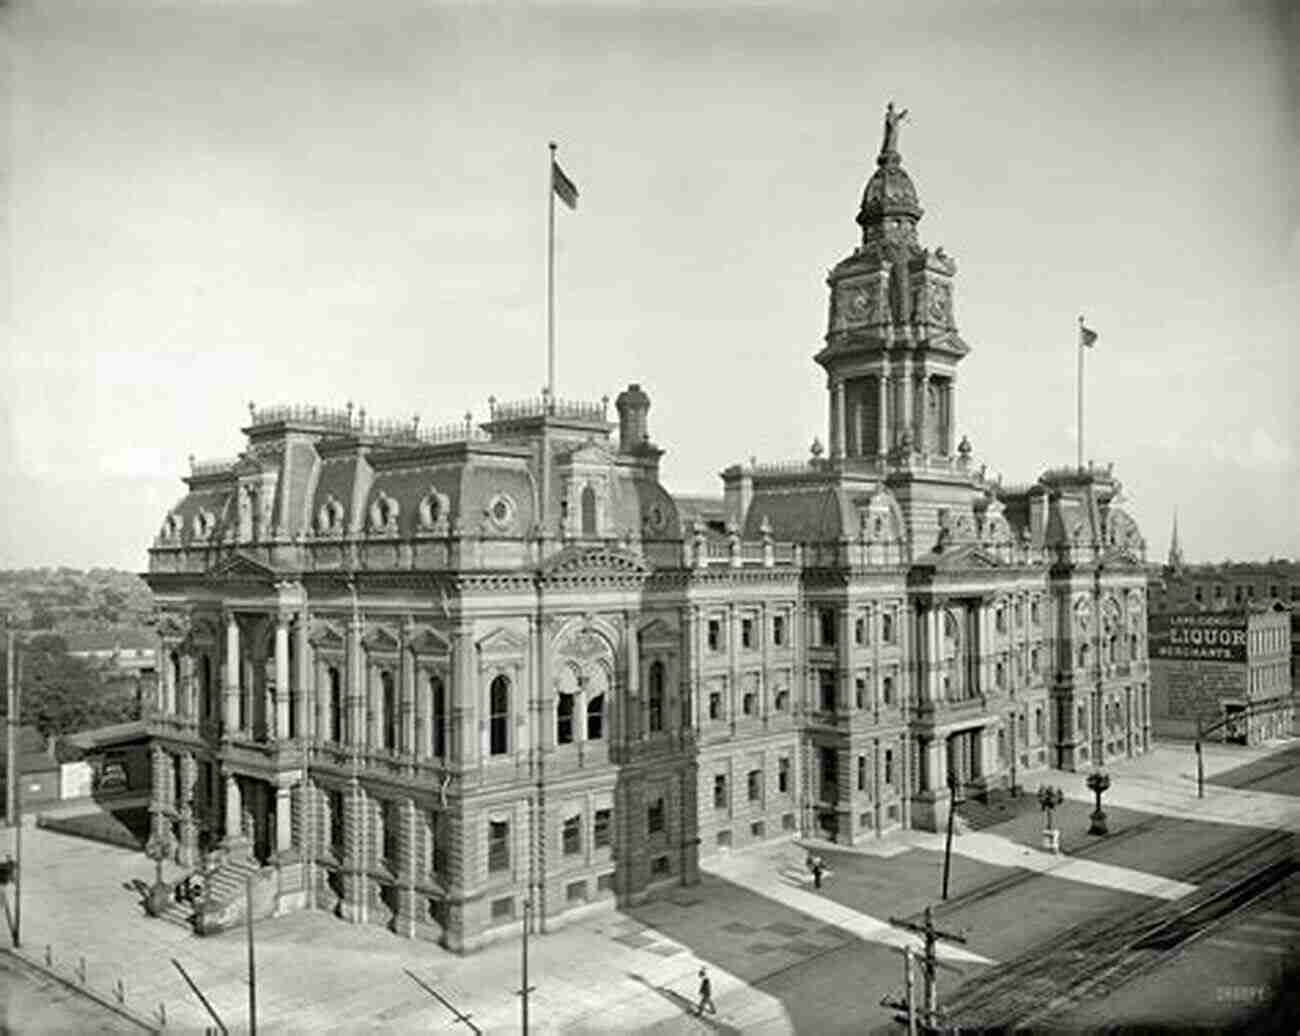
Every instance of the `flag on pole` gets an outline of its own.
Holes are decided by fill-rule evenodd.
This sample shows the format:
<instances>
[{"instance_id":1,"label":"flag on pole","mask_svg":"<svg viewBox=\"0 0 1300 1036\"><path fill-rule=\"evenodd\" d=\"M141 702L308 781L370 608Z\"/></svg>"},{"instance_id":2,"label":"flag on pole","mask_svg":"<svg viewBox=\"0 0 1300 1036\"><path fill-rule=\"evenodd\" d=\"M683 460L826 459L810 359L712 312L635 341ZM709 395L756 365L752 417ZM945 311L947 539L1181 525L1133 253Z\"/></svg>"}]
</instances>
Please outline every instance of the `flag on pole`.
<instances>
[{"instance_id":1,"label":"flag on pole","mask_svg":"<svg viewBox=\"0 0 1300 1036\"><path fill-rule=\"evenodd\" d=\"M552 159L552 185L554 193L559 197L570 210L576 210L578 199L578 189L556 162Z\"/></svg>"},{"instance_id":2,"label":"flag on pole","mask_svg":"<svg viewBox=\"0 0 1300 1036\"><path fill-rule=\"evenodd\" d=\"M1098 338L1098 334L1084 325L1080 319L1080 342L1083 347L1092 348Z\"/></svg>"}]
</instances>

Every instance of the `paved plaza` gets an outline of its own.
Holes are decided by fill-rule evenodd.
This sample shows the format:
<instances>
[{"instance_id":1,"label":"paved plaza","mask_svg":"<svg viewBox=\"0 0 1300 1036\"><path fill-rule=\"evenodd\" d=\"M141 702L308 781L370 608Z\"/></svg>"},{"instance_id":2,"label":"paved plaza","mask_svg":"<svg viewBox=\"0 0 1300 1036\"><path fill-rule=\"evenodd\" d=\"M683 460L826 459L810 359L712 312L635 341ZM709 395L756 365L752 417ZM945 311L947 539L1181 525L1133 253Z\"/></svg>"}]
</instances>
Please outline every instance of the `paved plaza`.
<instances>
[{"instance_id":1,"label":"paved plaza","mask_svg":"<svg viewBox=\"0 0 1300 1036\"><path fill-rule=\"evenodd\" d=\"M943 837L904 831L860 849L788 841L708 858L700 886L678 888L636 909L594 911L530 943L531 1020L537 1032L831 1032L890 1026L879 997L901 988L901 946L917 941L888 923L890 916L915 916L932 903L943 926L967 931L967 945L943 947L940 993L1089 917L1183 897L1195 887L1184 879L1203 861L1274 828L1300 829L1297 800L1279 789L1260 791L1233 775L1276 772L1295 750L1208 746L1206 798L1197 800L1191 746L1161 746L1147 758L1115 764L1107 800L1115 832L1107 840L1085 835L1090 798L1079 775L1052 774L1070 798L1059 818L1067 851L1059 857L1041 852L1035 843L1041 820L1032 808L986 830L961 833L954 841L950 902L938 905ZM463 959L377 928L351 926L319 913L298 913L257 925L258 1023L269 1032L403 1031L456 1027L450 1012L407 973L417 976L489 1032L518 1030L520 943L511 939ZM150 879L153 867L142 855L37 829L25 832L24 946L38 956L49 946L57 967L85 956L88 984L106 992L121 978L130 1005L145 1013L164 1003L170 1027L199 1031L210 1021L170 961L179 960L233 1030L247 1025L246 955L243 931L200 939L181 927L143 917L133 881ZM719 1015L699 1020L690 1015L700 965L710 968ZM824 889L815 891L802 863L807 845L822 854L832 868ZM17 1032L40 1030L20 999L9 1006L9 1025Z\"/></svg>"}]
</instances>

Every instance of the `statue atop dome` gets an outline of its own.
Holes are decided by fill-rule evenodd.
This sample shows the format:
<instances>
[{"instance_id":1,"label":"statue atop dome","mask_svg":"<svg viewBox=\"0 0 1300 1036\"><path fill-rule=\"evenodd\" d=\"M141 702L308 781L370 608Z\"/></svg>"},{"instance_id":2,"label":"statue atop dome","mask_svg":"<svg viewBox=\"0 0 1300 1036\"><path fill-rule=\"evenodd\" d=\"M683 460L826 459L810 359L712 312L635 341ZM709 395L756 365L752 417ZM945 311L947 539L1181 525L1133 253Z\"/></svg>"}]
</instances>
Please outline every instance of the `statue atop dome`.
<instances>
[{"instance_id":1,"label":"statue atop dome","mask_svg":"<svg viewBox=\"0 0 1300 1036\"><path fill-rule=\"evenodd\" d=\"M908 116L908 110L906 109L896 112L892 101L888 103L885 115L884 133L881 151L882 156L892 153L897 155L897 149L899 126Z\"/></svg>"}]
</instances>

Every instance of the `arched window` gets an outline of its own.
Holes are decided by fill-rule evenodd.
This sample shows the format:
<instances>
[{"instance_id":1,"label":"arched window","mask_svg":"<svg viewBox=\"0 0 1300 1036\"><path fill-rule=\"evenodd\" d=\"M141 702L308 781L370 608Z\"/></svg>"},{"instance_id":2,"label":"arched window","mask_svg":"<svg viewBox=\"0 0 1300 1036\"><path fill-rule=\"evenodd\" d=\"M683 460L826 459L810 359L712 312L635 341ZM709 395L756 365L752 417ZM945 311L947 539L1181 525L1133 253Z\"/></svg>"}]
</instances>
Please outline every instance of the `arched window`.
<instances>
[{"instance_id":1,"label":"arched window","mask_svg":"<svg viewBox=\"0 0 1300 1036\"><path fill-rule=\"evenodd\" d=\"M665 684L665 675L663 662L656 660L650 664L648 676L648 710L649 732L654 733L662 731L663 727Z\"/></svg>"},{"instance_id":2,"label":"arched window","mask_svg":"<svg viewBox=\"0 0 1300 1036\"><path fill-rule=\"evenodd\" d=\"M181 696L183 692L181 677L181 663L180 656L177 651L173 651L168 654L171 673L172 702L167 703L173 712L180 712L185 711L181 705Z\"/></svg>"},{"instance_id":3,"label":"arched window","mask_svg":"<svg viewBox=\"0 0 1300 1036\"><path fill-rule=\"evenodd\" d=\"M581 519L582 535L587 536L595 536L597 532L597 521L596 498L594 490L588 485L583 488L580 499L581 511Z\"/></svg>"},{"instance_id":4,"label":"arched window","mask_svg":"<svg viewBox=\"0 0 1300 1036\"><path fill-rule=\"evenodd\" d=\"M587 732L587 741L602 740L604 732L604 713L605 697L602 693L591 698L587 704L586 714Z\"/></svg>"},{"instance_id":5,"label":"arched window","mask_svg":"<svg viewBox=\"0 0 1300 1036\"><path fill-rule=\"evenodd\" d=\"M447 751L447 707L445 686L443 681L438 675L430 676L429 685L431 704L431 745L432 755L436 758L445 758Z\"/></svg>"},{"instance_id":6,"label":"arched window","mask_svg":"<svg viewBox=\"0 0 1300 1036\"><path fill-rule=\"evenodd\" d=\"M202 715L206 719L211 719L214 712L214 704L212 682L212 665L210 656L205 653L201 656L200 665L200 690Z\"/></svg>"},{"instance_id":7,"label":"arched window","mask_svg":"<svg viewBox=\"0 0 1300 1036\"><path fill-rule=\"evenodd\" d=\"M343 710L341 676L339 669L335 666L330 666L327 671L328 689L328 724L329 740L335 743L341 743L343 739Z\"/></svg>"},{"instance_id":8,"label":"arched window","mask_svg":"<svg viewBox=\"0 0 1300 1036\"><path fill-rule=\"evenodd\" d=\"M575 738L574 723L575 697L572 693L561 692L557 693L556 709L556 744L571 744Z\"/></svg>"},{"instance_id":9,"label":"arched window","mask_svg":"<svg viewBox=\"0 0 1300 1036\"><path fill-rule=\"evenodd\" d=\"M490 684L489 721L489 751L491 755L506 755L509 748L510 693L510 680L504 675L497 675Z\"/></svg>"},{"instance_id":10,"label":"arched window","mask_svg":"<svg viewBox=\"0 0 1300 1036\"><path fill-rule=\"evenodd\" d=\"M380 673L382 705L382 744L384 749L388 751L396 751L398 738L398 714L394 679L392 673L383 669Z\"/></svg>"}]
</instances>

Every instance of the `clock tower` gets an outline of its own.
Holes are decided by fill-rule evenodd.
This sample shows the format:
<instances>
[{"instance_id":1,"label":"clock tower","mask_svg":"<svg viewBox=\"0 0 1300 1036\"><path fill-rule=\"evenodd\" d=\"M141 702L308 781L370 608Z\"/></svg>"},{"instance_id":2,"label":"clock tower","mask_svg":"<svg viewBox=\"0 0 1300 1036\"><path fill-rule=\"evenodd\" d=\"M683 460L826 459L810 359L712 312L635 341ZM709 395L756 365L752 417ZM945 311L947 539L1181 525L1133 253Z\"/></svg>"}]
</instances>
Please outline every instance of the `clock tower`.
<instances>
[{"instance_id":1,"label":"clock tower","mask_svg":"<svg viewBox=\"0 0 1300 1036\"><path fill-rule=\"evenodd\" d=\"M908 112L896 112L891 102L886 111L883 141L874 172L867 183L856 220L861 229L861 245L829 272L830 304L825 347L815 358L828 374L830 457L910 462L913 457L951 457L954 453L956 367L969 348L957 334L952 309L952 280L957 266L940 248L932 251L918 244L917 225L923 213L911 178L902 166L898 146L899 129Z\"/></svg>"}]
</instances>

